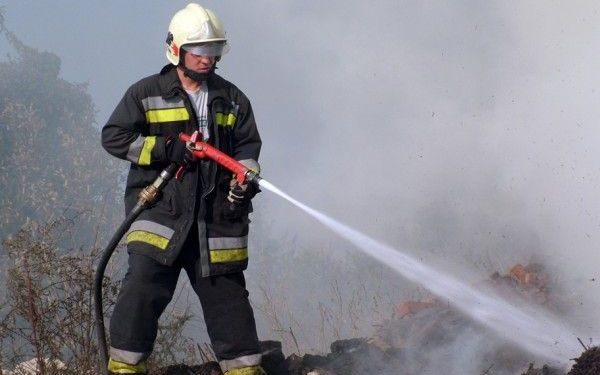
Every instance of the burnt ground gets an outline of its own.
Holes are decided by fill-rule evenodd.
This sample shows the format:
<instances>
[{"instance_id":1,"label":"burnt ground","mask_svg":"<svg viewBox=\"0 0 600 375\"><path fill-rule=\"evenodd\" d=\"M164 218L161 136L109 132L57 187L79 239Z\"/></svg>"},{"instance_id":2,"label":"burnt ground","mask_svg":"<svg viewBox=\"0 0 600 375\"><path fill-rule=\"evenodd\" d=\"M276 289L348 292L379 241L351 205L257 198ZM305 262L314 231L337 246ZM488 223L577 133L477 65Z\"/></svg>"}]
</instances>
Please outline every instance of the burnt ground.
<instances>
[{"instance_id":1,"label":"burnt ground","mask_svg":"<svg viewBox=\"0 0 600 375\"><path fill-rule=\"evenodd\" d=\"M403 301L397 305L392 317L378 328L371 337L336 341L330 345L330 353L320 355L306 354L302 356L295 354L285 357L280 342L268 341L261 343L264 355L263 366L269 375L346 375L361 374L404 375L471 375L600 375L600 347L590 348L577 358L569 372L543 364L534 364L529 355L509 343L501 341L495 336L446 304L441 303L432 297L419 300ZM537 264L526 266L516 264L507 275L494 274L483 282L503 295L517 295L553 311L556 307L544 268ZM222 375L218 366L214 361L198 366L173 366L153 371L150 375Z\"/></svg>"},{"instance_id":2,"label":"burnt ground","mask_svg":"<svg viewBox=\"0 0 600 375\"><path fill-rule=\"evenodd\" d=\"M353 339L333 343L339 346L339 352L334 347L332 352L325 356L305 355L301 357L294 354L286 358L282 355L280 342L263 342L263 347L268 353L264 360L264 367L269 375L335 375L358 374L418 374L417 372L411 373L404 371L403 363L400 357L395 358L383 356L379 353L370 353L369 358L383 365L374 365L374 362L363 362L362 366L356 366L356 359L364 356L365 352L369 352L369 348L365 346L365 341ZM545 365L536 368L532 363L528 365L526 371L519 371L513 374L518 375L600 375L600 347L593 347L584 352L579 358L575 359L575 363L571 370L567 373L558 369ZM223 375L216 361L196 366L189 366L181 365L167 367L150 373L150 375ZM492 375L496 373L491 366L481 372L472 375Z\"/></svg>"},{"instance_id":3,"label":"burnt ground","mask_svg":"<svg viewBox=\"0 0 600 375\"><path fill-rule=\"evenodd\" d=\"M600 374L600 347L592 347L585 351L579 358L575 359L575 363L572 368L568 375L596 375Z\"/></svg>"}]
</instances>

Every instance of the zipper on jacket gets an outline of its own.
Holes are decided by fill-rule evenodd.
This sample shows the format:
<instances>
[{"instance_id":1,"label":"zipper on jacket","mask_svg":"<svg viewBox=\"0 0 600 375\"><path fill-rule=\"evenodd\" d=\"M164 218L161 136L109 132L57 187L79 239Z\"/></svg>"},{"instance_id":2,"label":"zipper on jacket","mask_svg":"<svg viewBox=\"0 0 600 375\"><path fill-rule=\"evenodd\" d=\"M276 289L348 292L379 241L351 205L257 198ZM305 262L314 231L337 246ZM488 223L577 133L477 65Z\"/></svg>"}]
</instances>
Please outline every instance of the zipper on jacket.
<instances>
[{"instance_id":1,"label":"zipper on jacket","mask_svg":"<svg viewBox=\"0 0 600 375\"><path fill-rule=\"evenodd\" d=\"M213 145L219 149L219 134L218 127L215 122L215 117L213 109L213 103L215 99L213 99L208 105L210 117L209 121L209 125L212 125L211 130L214 135L214 140ZM209 188L204 191L201 197L204 198L210 194L214 190L216 183L216 162L214 162L209 165L209 170L210 184Z\"/></svg>"}]
</instances>

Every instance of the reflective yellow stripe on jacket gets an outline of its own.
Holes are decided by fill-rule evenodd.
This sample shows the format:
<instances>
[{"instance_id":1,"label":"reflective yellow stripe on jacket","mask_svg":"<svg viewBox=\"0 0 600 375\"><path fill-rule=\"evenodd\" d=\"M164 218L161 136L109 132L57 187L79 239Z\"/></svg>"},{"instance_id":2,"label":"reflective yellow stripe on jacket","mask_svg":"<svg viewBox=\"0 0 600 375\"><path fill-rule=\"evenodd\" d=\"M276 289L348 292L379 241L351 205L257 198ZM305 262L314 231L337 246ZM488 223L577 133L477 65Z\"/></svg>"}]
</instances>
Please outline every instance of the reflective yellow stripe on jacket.
<instances>
[{"instance_id":1,"label":"reflective yellow stripe on jacket","mask_svg":"<svg viewBox=\"0 0 600 375\"><path fill-rule=\"evenodd\" d=\"M127 236L127 243L135 242L135 241L147 243L163 250L165 250L168 244L169 240L161 236L149 232L139 231L134 231L130 232Z\"/></svg>"},{"instance_id":2,"label":"reflective yellow stripe on jacket","mask_svg":"<svg viewBox=\"0 0 600 375\"><path fill-rule=\"evenodd\" d=\"M183 102L180 98L173 100L166 100L159 96L144 98L142 103L145 113L146 122L149 124L166 123L180 121L186 121L190 119L190 115ZM139 165L150 165L152 162L152 152L156 144L156 136L139 136L135 141L130 144L127 156L128 160Z\"/></svg>"},{"instance_id":3,"label":"reflective yellow stripe on jacket","mask_svg":"<svg viewBox=\"0 0 600 375\"><path fill-rule=\"evenodd\" d=\"M130 161L137 164L142 165L150 165L151 161L151 154L154 147L156 143L156 136L146 136L148 137L139 136L136 140L129 145L129 149L126 158Z\"/></svg>"},{"instance_id":4,"label":"reflective yellow stripe on jacket","mask_svg":"<svg viewBox=\"0 0 600 375\"><path fill-rule=\"evenodd\" d=\"M214 250L210 250L210 259L211 263L218 263L240 261L248 259L248 248L241 248L239 249L228 249Z\"/></svg>"},{"instance_id":5,"label":"reflective yellow stripe on jacket","mask_svg":"<svg viewBox=\"0 0 600 375\"><path fill-rule=\"evenodd\" d=\"M181 98L165 99L161 96L155 96L153 97L148 97L142 100L142 105L145 112L146 122L151 123L173 122L180 121L186 121L190 119L190 114L185 106L184 102Z\"/></svg>"},{"instance_id":6,"label":"reflective yellow stripe on jacket","mask_svg":"<svg viewBox=\"0 0 600 375\"><path fill-rule=\"evenodd\" d=\"M232 108L229 113L217 112L215 116L215 121L218 126L233 128L237 120L239 109L239 105L234 102L231 102Z\"/></svg>"},{"instance_id":7,"label":"reflective yellow stripe on jacket","mask_svg":"<svg viewBox=\"0 0 600 375\"><path fill-rule=\"evenodd\" d=\"M220 126L226 127L233 128L237 119L237 116L233 113L225 114L217 111L215 120L217 125Z\"/></svg>"},{"instance_id":8,"label":"reflective yellow stripe on jacket","mask_svg":"<svg viewBox=\"0 0 600 375\"><path fill-rule=\"evenodd\" d=\"M220 263L240 261L248 259L248 251L247 246L248 238L247 236L233 237L208 238L210 257L210 263Z\"/></svg>"},{"instance_id":9,"label":"reflective yellow stripe on jacket","mask_svg":"<svg viewBox=\"0 0 600 375\"><path fill-rule=\"evenodd\" d=\"M174 230L158 223L147 220L138 220L132 224L129 231L126 236L127 243L136 242L140 242L148 244L158 248L162 250L166 249L174 233Z\"/></svg>"},{"instance_id":10,"label":"reflective yellow stripe on jacket","mask_svg":"<svg viewBox=\"0 0 600 375\"><path fill-rule=\"evenodd\" d=\"M185 121L190 119L189 114L186 108L167 108L165 109L154 109L146 111L146 121L149 123L156 123L166 122Z\"/></svg>"}]
</instances>

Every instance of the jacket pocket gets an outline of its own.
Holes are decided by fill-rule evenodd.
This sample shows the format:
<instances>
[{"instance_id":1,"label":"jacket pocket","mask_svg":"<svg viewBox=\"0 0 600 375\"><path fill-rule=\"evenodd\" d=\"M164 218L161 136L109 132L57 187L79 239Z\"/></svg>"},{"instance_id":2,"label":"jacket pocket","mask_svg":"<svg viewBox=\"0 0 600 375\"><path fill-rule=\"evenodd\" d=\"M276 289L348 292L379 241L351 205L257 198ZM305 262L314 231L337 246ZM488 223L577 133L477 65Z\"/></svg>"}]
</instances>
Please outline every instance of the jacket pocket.
<instances>
[{"instance_id":1,"label":"jacket pocket","mask_svg":"<svg viewBox=\"0 0 600 375\"><path fill-rule=\"evenodd\" d=\"M179 192L174 183L168 183L163 190L159 199L151 208L152 208L154 214L165 215L173 219L177 218L181 215L182 211L181 201Z\"/></svg>"},{"instance_id":2,"label":"jacket pocket","mask_svg":"<svg viewBox=\"0 0 600 375\"><path fill-rule=\"evenodd\" d=\"M159 175L160 171L146 167L140 166L133 163L132 162L129 173L127 177L126 185L128 189L144 188L153 182Z\"/></svg>"}]
</instances>

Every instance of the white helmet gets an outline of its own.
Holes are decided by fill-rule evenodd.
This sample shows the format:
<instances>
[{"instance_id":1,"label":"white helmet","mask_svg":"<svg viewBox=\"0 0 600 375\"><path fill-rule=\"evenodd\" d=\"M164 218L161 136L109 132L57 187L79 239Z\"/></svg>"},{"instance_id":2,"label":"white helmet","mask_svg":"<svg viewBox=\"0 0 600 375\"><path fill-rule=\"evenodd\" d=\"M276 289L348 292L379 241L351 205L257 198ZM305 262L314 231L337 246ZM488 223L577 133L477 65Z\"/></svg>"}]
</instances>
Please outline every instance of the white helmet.
<instances>
[{"instance_id":1,"label":"white helmet","mask_svg":"<svg viewBox=\"0 0 600 375\"><path fill-rule=\"evenodd\" d=\"M170 23L166 42L167 46L166 55L169 61L174 65L179 65L182 46L186 50L198 55L220 56L227 52L228 48L226 34L218 17L210 10L195 3L190 3L184 8L178 11L173 17Z\"/></svg>"}]
</instances>

